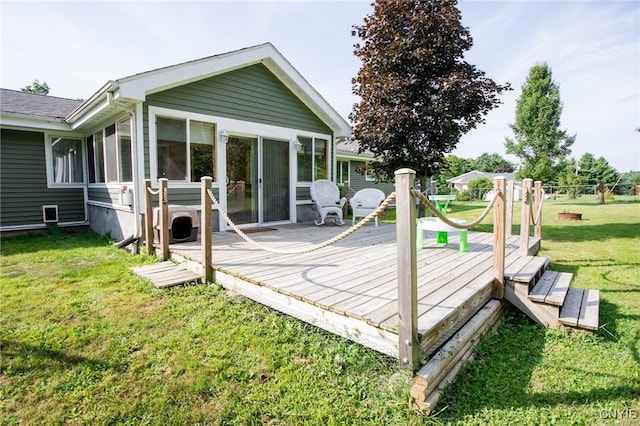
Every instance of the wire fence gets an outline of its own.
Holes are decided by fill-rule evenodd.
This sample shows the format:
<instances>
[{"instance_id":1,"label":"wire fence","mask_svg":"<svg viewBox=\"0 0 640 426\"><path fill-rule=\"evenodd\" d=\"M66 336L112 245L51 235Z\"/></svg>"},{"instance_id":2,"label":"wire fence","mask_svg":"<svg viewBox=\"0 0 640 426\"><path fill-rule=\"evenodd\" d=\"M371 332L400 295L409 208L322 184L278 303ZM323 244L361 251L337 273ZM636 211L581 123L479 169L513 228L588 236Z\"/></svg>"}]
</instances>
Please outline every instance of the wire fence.
<instances>
[{"instance_id":1,"label":"wire fence","mask_svg":"<svg viewBox=\"0 0 640 426\"><path fill-rule=\"evenodd\" d=\"M583 196L598 196L599 185L542 185L547 199L553 199L561 197L577 198ZM438 188L438 194L447 194L450 192L456 194L456 201L490 201L493 197L493 192L492 188L474 188L458 192L454 191L448 191L448 188L442 189ZM605 184L605 196L611 196L622 195L627 196L640 195L640 186L631 184ZM521 194L520 187L516 184L516 199L521 199Z\"/></svg>"}]
</instances>

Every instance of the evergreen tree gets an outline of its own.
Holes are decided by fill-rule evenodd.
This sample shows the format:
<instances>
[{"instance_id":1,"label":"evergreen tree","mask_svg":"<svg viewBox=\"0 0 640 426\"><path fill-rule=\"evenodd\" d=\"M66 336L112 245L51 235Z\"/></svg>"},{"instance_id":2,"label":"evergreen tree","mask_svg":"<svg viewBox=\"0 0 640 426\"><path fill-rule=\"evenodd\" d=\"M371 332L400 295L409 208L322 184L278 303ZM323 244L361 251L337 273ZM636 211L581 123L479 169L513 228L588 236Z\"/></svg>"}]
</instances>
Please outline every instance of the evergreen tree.
<instances>
[{"instance_id":1,"label":"evergreen tree","mask_svg":"<svg viewBox=\"0 0 640 426\"><path fill-rule=\"evenodd\" d=\"M505 144L507 153L516 155L521 161L522 167L518 173L519 178L530 178L548 183L556 181L562 164L566 157L570 152L576 136L569 136L565 130L560 130L560 119L563 107L561 103L559 85L553 80L551 70L545 62L531 68L527 79L522 88L522 93L517 102L515 123L510 125L515 138L506 138Z\"/></svg>"},{"instance_id":2,"label":"evergreen tree","mask_svg":"<svg viewBox=\"0 0 640 426\"><path fill-rule=\"evenodd\" d=\"M584 153L581 157L577 164L579 174L585 177L586 184L597 185L601 180L606 184L613 184L619 179L619 174L616 169L609 165L608 161L603 157L596 158L592 153Z\"/></svg>"}]
</instances>

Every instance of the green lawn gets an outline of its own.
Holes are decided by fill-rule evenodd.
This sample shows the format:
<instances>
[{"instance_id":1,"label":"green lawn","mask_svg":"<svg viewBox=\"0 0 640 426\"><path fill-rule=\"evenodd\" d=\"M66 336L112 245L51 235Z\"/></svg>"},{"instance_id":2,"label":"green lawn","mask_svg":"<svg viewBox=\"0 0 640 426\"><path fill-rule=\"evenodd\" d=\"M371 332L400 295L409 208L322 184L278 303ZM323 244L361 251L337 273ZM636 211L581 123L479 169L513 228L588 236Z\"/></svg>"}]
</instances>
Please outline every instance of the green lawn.
<instances>
[{"instance_id":1,"label":"green lawn","mask_svg":"<svg viewBox=\"0 0 640 426\"><path fill-rule=\"evenodd\" d=\"M341 424L497 424L639 424L640 414L640 200L619 198L600 207L591 197L545 202L542 254L552 260L551 269L575 273L574 286L601 289L601 329L596 332L541 329L519 314L508 310L498 328L480 343L476 358L446 391L435 414L424 416L412 408L405 376L399 372L396 361L211 286L193 286L159 291L130 273L129 267L155 261L149 257L129 255L93 233L67 235L63 238L35 236L1 240L0 328L1 338L0 379L0 424L309 424L314 425ZM473 219L483 210L484 203L454 203L450 216ZM573 223L556 221L558 211L581 211L584 221ZM490 223L477 229L490 230Z\"/></svg>"}]
</instances>

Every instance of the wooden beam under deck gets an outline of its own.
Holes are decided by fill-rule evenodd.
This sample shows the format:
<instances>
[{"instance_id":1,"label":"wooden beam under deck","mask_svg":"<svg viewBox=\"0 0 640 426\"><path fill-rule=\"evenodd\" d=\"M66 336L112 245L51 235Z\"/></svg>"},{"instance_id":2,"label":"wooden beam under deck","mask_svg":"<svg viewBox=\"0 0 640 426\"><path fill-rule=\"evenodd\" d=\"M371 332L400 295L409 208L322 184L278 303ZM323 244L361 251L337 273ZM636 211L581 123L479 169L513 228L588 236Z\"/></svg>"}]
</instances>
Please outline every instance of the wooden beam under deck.
<instances>
[{"instance_id":1,"label":"wooden beam under deck","mask_svg":"<svg viewBox=\"0 0 640 426\"><path fill-rule=\"evenodd\" d=\"M255 247L231 232L213 233L212 265L216 282L258 302L393 357L398 355L397 273L395 225L381 224L377 227L367 225L342 241L321 250L299 255L274 254ZM469 252L458 252L458 235L450 235L448 246L436 244L436 232L426 232L424 249L417 251L418 277L418 326L423 356L432 352L490 299L494 287L492 250L493 234L469 232L468 239ZM277 227L274 231L249 234L252 238L273 248L305 248L333 237L348 228L328 225L320 227L295 224ZM199 264L201 257L199 242L171 245L171 251L174 256ZM519 236L507 236L505 268L518 264ZM532 237L531 246L538 244L538 240Z\"/></svg>"}]
</instances>

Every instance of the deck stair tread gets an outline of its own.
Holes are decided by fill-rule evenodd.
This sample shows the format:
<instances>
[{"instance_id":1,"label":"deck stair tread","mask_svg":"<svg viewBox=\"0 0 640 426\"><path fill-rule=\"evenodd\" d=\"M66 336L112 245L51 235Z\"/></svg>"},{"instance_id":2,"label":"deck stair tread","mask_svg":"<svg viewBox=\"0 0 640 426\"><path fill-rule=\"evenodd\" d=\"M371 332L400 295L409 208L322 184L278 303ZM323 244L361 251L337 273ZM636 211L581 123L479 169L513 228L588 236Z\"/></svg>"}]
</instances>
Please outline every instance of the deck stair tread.
<instances>
[{"instance_id":1,"label":"deck stair tread","mask_svg":"<svg viewBox=\"0 0 640 426\"><path fill-rule=\"evenodd\" d=\"M549 263L548 259L543 257L527 256L518 259L506 267L505 276L511 286L524 287L524 292L520 291L513 292L511 297L517 297L524 305L519 307L536 322L552 327L562 324L568 326L593 330L597 330L599 326L599 292L595 290L582 289L570 287L573 277L572 273L545 270Z\"/></svg>"},{"instance_id":2,"label":"deck stair tread","mask_svg":"<svg viewBox=\"0 0 640 426\"><path fill-rule=\"evenodd\" d=\"M599 290L574 288L569 288L565 302L560 311L560 322L569 326L597 330L599 326Z\"/></svg>"},{"instance_id":3,"label":"deck stair tread","mask_svg":"<svg viewBox=\"0 0 640 426\"><path fill-rule=\"evenodd\" d=\"M572 278L572 274L568 273L563 273L551 271L545 271L535 286L529 294L529 299L533 300L533 301L552 305L561 306L563 305L566 295L569 289Z\"/></svg>"},{"instance_id":4,"label":"deck stair tread","mask_svg":"<svg viewBox=\"0 0 640 426\"><path fill-rule=\"evenodd\" d=\"M505 268L505 278L514 282L527 283L531 283L535 281L545 269L549 262L549 259L545 257L535 256L522 257L522 258Z\"/></svg>"},{"instance_id":5,"label":"deck stair tread","mask_svg":"<svg viewBox=\"0 0 640 426\"><path fill-rule=\"evenodd\" d=\"M201 275L187 269L185 265L176 263L169 261L165 261L159 263L130 268L137 275L149 280L158 288L163 288L180 285L190 282L200 282Z\"/></svg>"}]
</instances>

